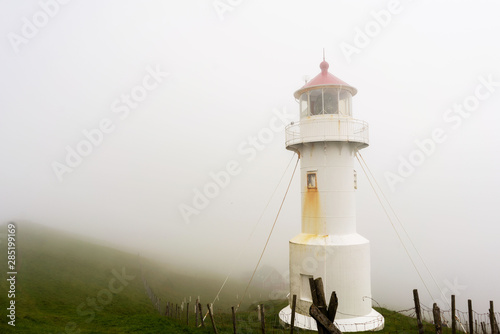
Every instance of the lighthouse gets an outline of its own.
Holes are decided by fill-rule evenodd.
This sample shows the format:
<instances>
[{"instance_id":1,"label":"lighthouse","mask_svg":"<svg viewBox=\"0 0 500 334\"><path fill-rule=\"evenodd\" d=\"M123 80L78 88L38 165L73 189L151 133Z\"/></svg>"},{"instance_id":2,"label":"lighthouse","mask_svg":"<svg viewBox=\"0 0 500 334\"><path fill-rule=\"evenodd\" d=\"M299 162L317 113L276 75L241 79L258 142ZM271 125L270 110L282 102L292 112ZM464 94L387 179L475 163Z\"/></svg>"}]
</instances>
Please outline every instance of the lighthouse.
<instances>
[{"instance_id":1,"label":"lighthouse","mask_svg":"<svg viewBox=\"0 0 500 334\"><path fill-rule=\"evenodd\" d=\"M316 322L309 315L309 309L312 302L309 279L322 277L327 303L332 291L336 292L339 301L335 321L338 328L344 332L352 332L383 329L385 319L372 308L370 273L370 256L369 241L356 232L355 193L357 186L357 176L354 166L355 153L369 145L368 124L364 121L353 118L352 111L352 97L358 92L355 88L329 73L329 65L324 58L320 65L321 72L293 94L299 104L300 120L291 124L286 127L286 148L297 153L300 159L301 205L302 210L301 232L289 241L290 306L293 294L297 296L296 304L295 327L317 330ZM279 314L281 321L289 324L291 320L291 309L288 305Z\"/></svg>"}]
</instances>

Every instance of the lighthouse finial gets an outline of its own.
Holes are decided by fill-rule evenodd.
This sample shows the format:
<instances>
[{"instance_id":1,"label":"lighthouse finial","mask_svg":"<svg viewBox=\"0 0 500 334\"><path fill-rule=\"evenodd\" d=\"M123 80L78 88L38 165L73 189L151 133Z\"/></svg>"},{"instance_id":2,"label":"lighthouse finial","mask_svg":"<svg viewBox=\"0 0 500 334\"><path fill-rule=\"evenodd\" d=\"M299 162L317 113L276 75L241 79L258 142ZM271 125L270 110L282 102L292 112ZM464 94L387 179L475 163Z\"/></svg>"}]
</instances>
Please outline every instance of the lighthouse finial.
<instances>
[{"instance_id":1,"label":"lighthouse finial","mask_svg":"<svg viewBox=\"0 0 500 334\"><path fill-rule=\"evenodd\" d=\"M323 74L326 74L328 71L329 65L327 61L326 63L325 56L325 50L323 47L323 60L320 64L320 68Z\"/></svg>"}]
</instances>

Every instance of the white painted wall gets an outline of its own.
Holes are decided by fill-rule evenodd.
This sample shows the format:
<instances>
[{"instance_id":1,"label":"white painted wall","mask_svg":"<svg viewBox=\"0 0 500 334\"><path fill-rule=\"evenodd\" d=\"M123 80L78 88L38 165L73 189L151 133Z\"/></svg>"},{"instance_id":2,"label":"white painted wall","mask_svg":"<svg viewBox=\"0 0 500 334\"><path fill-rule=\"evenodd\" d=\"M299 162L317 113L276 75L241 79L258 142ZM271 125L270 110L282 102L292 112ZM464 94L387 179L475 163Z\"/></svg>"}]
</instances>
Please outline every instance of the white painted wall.
<instances>
[{"instance_id":1,"label":"white painted wall","mask_svg":"<svg viewBox=\"0 0 500 334\"><path fill-rule=\"evenodd\" d=\"M323 235L331 235L355 233L356 229L355 213L354 172L353 160L355 144L344 142L317 142L304 144L299 148L301 159L301 184L302 206L302 232ZM307 175L309 171L317 173L317 192L307 188Z\"/></svg>"},{"instance_id":2,"label":"white painted wall","mask_svg":"<svg viewBox=\"0 0 500 334\"><path fill-rule=\"evenodd\" d=\"M328 302L332 291L336 291L339 303L336 319L343 319L364 316L371 312L371 299L364 296L371 297L370 276L370 253L368 240L357 234L352 234L340 236L318 236L307 234L300 234L290 241L290 286L291 296L297 294L297 312L308 315L311 303L309 286L307 280L307 276L322 277L326 296Z\"/></svg>"},{"instance_id":3,"label":"white painted wall","mask_svg":"<svg viewBox=\"0 0 500 334\"><path fill-rule=\"evenodd\" d=\"M371 297L370 280L370 266L369 241L356 233L354 174L354 153L358 143L338 141L323 142L306 143L297 146L301 159L302 232L290 241L290 278L291 296L298 295L298 312L307 314L311 303L307 277L322 277L327 299L334 290L339 298L338 319L363 316L371 312L371 300L365 296ZM316 189L309 189L307 185L307 173L316 173Z\"/></svg>"}]
</instances>

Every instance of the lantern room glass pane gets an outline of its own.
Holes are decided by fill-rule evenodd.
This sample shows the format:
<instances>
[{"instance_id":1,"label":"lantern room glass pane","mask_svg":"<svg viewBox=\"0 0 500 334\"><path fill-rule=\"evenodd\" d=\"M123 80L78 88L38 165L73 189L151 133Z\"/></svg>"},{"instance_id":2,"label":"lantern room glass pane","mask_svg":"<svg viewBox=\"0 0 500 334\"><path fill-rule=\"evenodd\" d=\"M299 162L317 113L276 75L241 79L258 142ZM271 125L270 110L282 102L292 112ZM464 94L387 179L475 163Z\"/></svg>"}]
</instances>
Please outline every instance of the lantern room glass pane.
<instances>
[{"instance_id":1,"label":"lantern room glass pane","mask_svg":"<svg viewBox=\"0 0 500 334\"><path fill-rule=\"evenodd\" d=\"M352 103L352 96L350 92L346 90L340 90L339 95L339 111L341 115L346 116L352 116L352 111L351 107Z\"/></svg>"},{"instance_id":2,"label":"lantern room glass pane","mask_svg":"<svg viewBox=\"0 0 500 334\"><path fill-rule=\"evenodd\" d=\"M309 116L308 99L308 93L306 92L301 95L299 103L300 103L300 118Z\"/></svg>"},{"instance_id":3,"label":"lantern room glass pane","mask_svg":"<svg viewBox=\"0 0 500 334\"><path fill-rule=\"evenodd\" d=\"M338 114L338 89L334 88L325 88L323 90L324 112L326 114Z\"/></svg>"},{"instance_id":4,"label":"lantern room glass pane","mask_svg":"<svg viewBox=\"0 0 500 334\"><path fill-rule=\"evenodd\" d=\"M310 91L310 115L319 115L323 113L323 106L322 89L318 89Z\"/></svg>"},{"instance_id":5,"label":"lantern room glass pane","mask_svg":"<svg viewBox=\"0 0 500 334\"><path fill-rule=\"evenodd\" d=\"M351 117L352 115L352 95L348 90L337 88L323 88L319 89L316 89L303 93L300 97L299 101L301 118L305 117L325 114L336 115Z\"/></svg>"}]
</instances>

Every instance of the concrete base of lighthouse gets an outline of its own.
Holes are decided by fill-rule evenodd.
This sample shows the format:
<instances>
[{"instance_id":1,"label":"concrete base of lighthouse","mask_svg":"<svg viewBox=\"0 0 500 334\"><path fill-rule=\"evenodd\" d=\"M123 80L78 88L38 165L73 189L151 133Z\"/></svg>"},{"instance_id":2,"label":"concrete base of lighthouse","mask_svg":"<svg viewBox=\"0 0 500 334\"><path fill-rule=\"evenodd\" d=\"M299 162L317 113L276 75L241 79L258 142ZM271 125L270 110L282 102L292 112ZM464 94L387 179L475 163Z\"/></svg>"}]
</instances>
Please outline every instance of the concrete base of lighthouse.
<instances>
[{"instance_id":1,"label":"concrete base of lighthouse","mask_svg":"<svg viewBox=\"0 0 500 334\"><path fill-rule=\"evenodd\" d=\"M309 308L312 302L309 279L321 277L323 282L327 303L333 291L337 294L339 304L335 321L341 331L351 332L381 330L384 325L384 317L372 309L371 298L369 241L357 233L353 233L338 235L322 235L302 233L290 240L290 304L293 295L297 295L295 325L298 327L308 329L316 329L316 322L309 315ZM281 321L289 324L291 317L291 310L288 306L279 313Z\"/></svg>"},{"instance_id":2,"label":"concrete base of lighthouse","mask_svg":"<svg viewBox=\"0 0 500 334\"><path fill-rule=\"evenodd\" d=\"M383 330L384 326L384 319L382 315L373 309L370 313L364 316L335 320L334 323L341 332L350 332L373 331ZM312 317L298 313L295 314L294 327L300 328L308 330L317 331L317 326L316 322ZM287 326L291 324L291 309L289 305L279 312L280 321L282 325Z\"/></svg>"}]
</instances>

